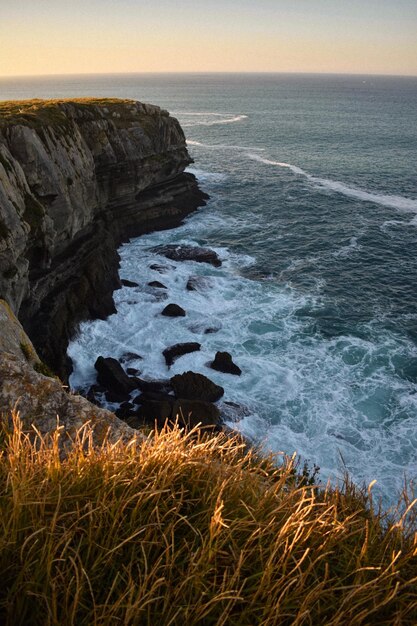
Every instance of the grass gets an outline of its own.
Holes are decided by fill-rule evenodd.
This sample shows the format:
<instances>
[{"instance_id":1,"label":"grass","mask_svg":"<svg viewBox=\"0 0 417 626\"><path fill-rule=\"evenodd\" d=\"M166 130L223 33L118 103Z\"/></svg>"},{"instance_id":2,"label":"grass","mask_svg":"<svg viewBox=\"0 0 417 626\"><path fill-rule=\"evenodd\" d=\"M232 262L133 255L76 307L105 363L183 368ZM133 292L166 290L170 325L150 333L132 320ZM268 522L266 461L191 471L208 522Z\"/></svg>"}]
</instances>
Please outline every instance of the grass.
<instances>
[{"instance_id":1,"label":"grass","mask_svg":"<svg viewBox=\"0 0 417 626\"><path fill-rule=\"evenodd\" d=\"M81 109L90 109L94 106L104 107L108 109L110 118L117 125L123 125L130 121L139 120L138 115L130 112L129 105L134 104L135 100L112 98L71 98L67 99L54 99L48 100L38 99L15 101L0 101L0 127L11 124L23 124L40 131L48 125L58 129L66 130L70 129L71 122L62 108L62 104L70 103ZM112 118L113 112L121 117ZM141 117L147 118L150 116L142 115Z\"/></svg>"},{"instance_id":2,"label":"grass","mask_svg":"<svg viewBox=\"0 0 417 626\"><path fill-rule=\"evenodd\" d=\"M39 361L35 363L33 367L35 371L45 376L52 378L57 378L57 377L47 364L42 361Z\"/></svg>"},{"instance_id":3,"label":"grass","mask_svg":"<svg viewBox=\"0 0 417 626\"><path fill-rule=\"evenodd\" d=\"M20 342L20 348L26 360L29 361L34 358L34 355L33 350L30 345L26 342L21 341L23 342Z\"/></svg>"},{"instance_id":4,"label":"grass","mask_svg":"<svg viewBox=\"0 0 417 626\"><path fill-rule=\"evenodd\" d=\"M260 459L253 450L248 452L241 441L221 434L211 438L192 433L185 435L177 429L151 433L146 440L93 447L88 427L79 433L64 459L60 451L58 430L47 438L23 433L17 416L13 416L14 428L2 427L0 466L0 570L3 576L0 591L0 623L8 625L178 625L182 626L239 625L404 625L417 623L417 542L412 530L413 508L393 524L373 509L371 497L347 481L343 490L304 485L295 474L292 459L278 468L273 459Z\"/></svg>"}]
</instances>

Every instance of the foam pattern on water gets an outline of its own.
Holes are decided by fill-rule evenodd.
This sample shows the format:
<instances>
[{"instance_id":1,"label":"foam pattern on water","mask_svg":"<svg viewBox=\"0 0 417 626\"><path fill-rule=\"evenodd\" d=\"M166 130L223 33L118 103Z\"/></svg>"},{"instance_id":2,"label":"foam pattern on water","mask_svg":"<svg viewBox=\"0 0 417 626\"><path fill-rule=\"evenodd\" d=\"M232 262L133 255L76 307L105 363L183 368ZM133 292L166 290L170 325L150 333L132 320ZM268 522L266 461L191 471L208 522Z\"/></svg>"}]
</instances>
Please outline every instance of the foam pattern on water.
<instances>
[{"instance_id":1,"label":"foam pattern on water","mask_svg":"<svg viewBox=\"0 0 417 626\"><path fill-rule=\"evenodd\" d=\"M296 451L305 459L320 466L322 480L339 478L346 468L359 484L377 479L379 492L388 504L401 488L406 468L411 477L416 475L417 430L415 424L417 405L416 384L399 375L404 366L417 356L417 349L411 342L389 333L381 334L380 328L374 333L370 321L366 340L351 336L340 336L327 340L311 331L310 322L299 313L314 305L317 293L299 293L272 280L249 280L241 272L255 263L253 257L230 252L226 247L214 248L224 262L221 268L194 262L174 262L152 252L152 246L169 243L198 245L210 228L236 229L236 218L221 216L216 212L216 203L212 200L210 209L193 216L179 229L143 236L121 247L121 277L138 282L138 288L123 287L115 293L117 313L104 320L84 323L68 350L75 366L70 385L84 390L95 381L94 363L98 355L120 357L125 351L138 352L144 359L130 364L139 369L144 378L164 378L189 370L201 372L226 389L224 400L239 403L244 407L237 422L223 403L223 412L228 423L269 450L291 454ZM168 371L161 352L169 345L188 341L200 341L201 351L180 357ZM208 365L217 350L228 350L243 372L241 378L214 371ZM161 316L162 309L172 301L186 309L187 317L174 319ZM221 180L215 172L196 172L209 184L213 195ZM205 285L197 291L187 291L186 284L190 276L205 277ZM359 244L353 238L346 247L336 253L341 256L352 254ZM157 279L168 289L155 289L147 285ZM154 263L168 267L164 274L150 268ZM219 329L214 334L204 334L207 328Z\"/></svg>"}]
</instances>

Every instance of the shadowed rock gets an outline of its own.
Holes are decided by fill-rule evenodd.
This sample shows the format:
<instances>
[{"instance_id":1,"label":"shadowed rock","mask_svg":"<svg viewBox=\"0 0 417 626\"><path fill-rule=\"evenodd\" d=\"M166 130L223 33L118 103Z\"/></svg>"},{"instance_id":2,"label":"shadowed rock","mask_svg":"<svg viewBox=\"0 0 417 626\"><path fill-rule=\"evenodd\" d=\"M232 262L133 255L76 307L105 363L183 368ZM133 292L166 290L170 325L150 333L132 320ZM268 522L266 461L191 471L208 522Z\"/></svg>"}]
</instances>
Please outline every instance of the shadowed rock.
<instances>
[{"instance_id":1,"label":"shadowed rock","mask_svg":"<svg viewBox=\"0 0 417 626\"><path fill-rule=\"evenodd\" d=\"M129 394L136 386L133 380L129 378L118 361L112 357L106 358L99 356L95 363L95 368L98 372L97 379L99 384L106 388L106 390L119 394Z\"/></svg>"},{"instance_id":2,"label":"shadowed rock","mask_svg":"<svg viewBox=\"0 0 417 626\"><path fill-rule=\"evenodd\" d=\"M120 406L115 412L116 416L121 419L125 419L132 416L136 414L134 405L132 403L128 402L123 402Z\"/></svg>"},{"instance_id":3,"label":"shadowed rock","mask_svg":"<svg viewBox=\"0 0 417 626\"><path fill-rule=\"evenodd\" d=\"M167 287L165 285L158 281L152 281L148 283L148 286L155 288L162 289L167 289Z\"/></svg>"},{"instance_id":4,"label":"shadowed rock","mask_svg":"<svg viewBox=\"0 0 417 626\"><path fill-rule=\"evenodd\" d=\"M172 405L170 402L151 400L150 399L143 402L139 407L136 414L140 419L145 421L151 426L153 426L156 420L158 426L163 426L164 422L171 418L172 410Z\"/></svg>"},{"instance_id":5,"label":"shadowed rock","mask_svg":"<svg viewBox=\"0 0 417 626\"><path fill-rule=\"evenodd\" d=\"M119 359L120 364L125 364L133 360L143 360L143 357L136 353L130 352L125 352Z\"/></svg>"},{"instance_id":6,"label":"shadowed rock","mask_svg":"<svg viewBox=\"0 0 417 626\"><path fill-rule=\"evenodd\" d=\"M195 246L175 245L162 245L152 248L152 251L155 252L172 260L179 261L193 261L207 263L212 265L215 267L220 267L222 263L216 252L208 248Z\"/></svg>"},{"instance_id":7,"label":"shadowed rock","mask_svg":"<svg viewBox=\"0 0 417 626\"><path fill-rule=\"evenodd\" d=\"M149 401L168 402L172 404L175 402L175 397L165 392L161 392L147 391L138 396L134 400L134 404L138 405L143 404Z\"/></svg>"},{"instance_id":8,"label":"shadowed rock","mask_svg":"<svg viewBox=\"0 0 417 626\"><path fill-rule=\"evenodd\" d=\"M136 389L138 389L143 393L153 392L156 393L167 393L173 390L169 380L158 380L148 381L138 378L134 378L135 385Z\"/></svg>"},{"instance_id":9,"label":"shadowed rock","mask_svg":"<svg viewBox=\"0 0 417 626\"><path fill-rule=\"evenodd\" d=\"M237 375L241 375L242 371L233 361L230 353L226 352L217 352L214 360L210 365L211 368L221 372L226 373Z\"/></svg>"},{"instance_id":10,"label":"shadowed rock","mask_svg":"<svg viewBox=\"0 0 417 626\"><path fill-rule=\"evenodd\" d=\"M175 269L175 266L169 265L152 264L149 268L160 273L166 273L170 271L171 270Z\"/></svg>"},{"instance_id":11,"label":"shadowed rock","mask_svg":"<svg viewBox=\"0 0 417 626\"><path fill-rule=\"evenodd\" d=\"M171 303L166 306L163 310L161 314L165 316L172 317L182 317L186 316L186 313L184 309L178 305L174 303Z\"/></svg>"},{"instance_id":12,"label":"shadowed rock","mask_svg":"<svg viewBox=\"0 0 417 626\"><path fill-rule=\"evenodd\" d=\"M130 367L128 367L126 368L126 372L129 376L133 376L135 377L139 376L141 372L138 369Z\"/></svg>"},{"instance_id":13,"label":"shadowed rock","mask_svg":"<svg viewBox=\"0 0 417 626\"><path fill-rule=\"evenodd\" d=\"M220 427L220 412L217 407L210 403L196 400L178 399L174 404L172 410L172 419L174 422L177 418L179 423L188 429L191 429L199 424L205 428L216 429Z\"/></svg>"},{"instance_id":14,"label":"shadowed rock","mask_svg":"<svg viewBox=\"0 0 417 626\"><path fill-rule=\"evenodd\" d=\"M133 281L132 281L125 279L121 279L121 284L124 286L132 288L137 287L139 287L139 284Z\"/></svg>"},{"instance_id":15,"label":"shadowed rock","mask_svg":"<svg viewBox=\"0 0 417 626\"><path fill-rule=\"evenodd\" d=\"M123 392L112 390L107 390L105 393L106 400L111 403L115 403L120 404L127 402L130 400L130 394L127 392L121 393Z\"/></svg>"},{"instance_id":16,"label":"shadowed rock","mask_svg":"<svg viewBox=\"0 0 417 626\"><path fill-rule=\"evenodd\" d=\"M177 358L183 355L197 351L199 351L201 347L201 344L194 342L188 342L176 344L164 350L163 353L167 366L170 367Z\"/></svg>"},{"instance_id":17,"label":"shadowed rock","mask_svg":"<svg viewBox=\"0 0 417 626\"><path fill-rule=\"evenodd\" d=\"M202 374L187 371L187 372L172 377L170 381L175 394L179 398L190 400L199 400L207 402L217 402L224 394L224 389L220 386L216 384Z\"/></svg>"}]
</instances>

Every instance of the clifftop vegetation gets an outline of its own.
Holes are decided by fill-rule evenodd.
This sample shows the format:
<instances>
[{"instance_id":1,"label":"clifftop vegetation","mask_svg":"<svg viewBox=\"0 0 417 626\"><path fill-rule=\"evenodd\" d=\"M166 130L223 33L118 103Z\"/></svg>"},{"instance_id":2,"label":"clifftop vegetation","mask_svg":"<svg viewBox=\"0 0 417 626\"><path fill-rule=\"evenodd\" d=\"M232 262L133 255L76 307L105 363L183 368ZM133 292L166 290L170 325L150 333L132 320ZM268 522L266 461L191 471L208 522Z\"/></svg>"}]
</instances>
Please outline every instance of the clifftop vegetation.
<instances>
[{"instance_id":1,"label":"clifftop vegetation","mask_svg":"<svg viewBox=\"0 0 417 626\"><path fill-rule=\"evenodd\" d=\"M343 489L306 486L289 459L279 469L272 459L260 459L238 440L221 435L211 438L199 437L195 431L185 436L178 430L154 432L145 441L92 447L88 427L80 431L66 459L60 458L58 430L47 439L23 434L16 418L12 433L3 426L0 462L1 499L0 556L2 583L0 594L0 622L11 625L83 625L144 624L201 626L206 625L363 625L417 624L417 541L411 530L412 511L393 524L372 508L371 497L347 482Z\"/></svg>"},{"instance_id":2,"label":"clifftop vegetation","mask_svg":"<svg viewBox=\"0 0 417 626\"><path fill-rule=\"evenodd\" d=\"M71 98L69 99L50 99L48 100L40 99L4 101L0 101L0 126L6 124L25 124L30 125L35 124L39 126L53 124L62 125L66 120L66 116L60 105L69 104L83 108L87 108L93 106L105 106L112 112L126 111L126 105L135 104L134 100L127 99L107 98Z\"/></svg>"}]
</instances>

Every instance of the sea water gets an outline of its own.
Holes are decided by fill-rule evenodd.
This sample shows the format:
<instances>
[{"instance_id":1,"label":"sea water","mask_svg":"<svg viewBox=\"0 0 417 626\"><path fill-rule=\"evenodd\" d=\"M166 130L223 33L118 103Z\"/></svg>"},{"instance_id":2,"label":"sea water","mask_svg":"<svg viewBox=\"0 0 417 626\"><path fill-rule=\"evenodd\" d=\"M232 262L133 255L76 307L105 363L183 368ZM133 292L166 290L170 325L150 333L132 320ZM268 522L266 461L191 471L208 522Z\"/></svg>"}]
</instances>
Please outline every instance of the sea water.
<instances>
[{"instance_id":1,"label":"sea water","mask_svg":"<svg viewBox=\"0 0 417 626\"><path fill-rule=\"evenodd\" d=\"M221 409L230 425L269 450L293 454L320 466L320 479L336 481L347 470L358 485L377 480L376 491L387 505L394 502L405 480L417 479L417 78L403 77L264 75L121 75L0 80L0 98L95 96L129 97L158 104L179 118L186 134L189 150L196 163L190 168L211 200L177 229L149 234L122 245L120 276L139 283L137 288L124 287L114 293L118 313L103 321L84 322L68 350L75 366L71 381L73 388L85 389L95 381L94 363L98 355L119 357L126 351L139 353L144 359L134 363L146 378L164 378L190 369L203 373L226 389ZM191 262L166 261L152 251L153 246L168 243L211 246L224 261L221 269ZM163 348L182 341L200 341L202 351L179 358L168 372L162 354ZM243 372L239 378L211 370L208 365L217 350L228 350ZM173 319L159 315L167 302L176 302L188 312L185 318ZM204 284L196 291L187 291L186 284L191 275L205 276ZM155 279L166 284L167 300L146 284ZM163 275L150 268L154 262L169 266ZM239 403L239 409L224 402Z\"/></svg>"}]
</instances>

